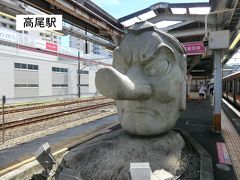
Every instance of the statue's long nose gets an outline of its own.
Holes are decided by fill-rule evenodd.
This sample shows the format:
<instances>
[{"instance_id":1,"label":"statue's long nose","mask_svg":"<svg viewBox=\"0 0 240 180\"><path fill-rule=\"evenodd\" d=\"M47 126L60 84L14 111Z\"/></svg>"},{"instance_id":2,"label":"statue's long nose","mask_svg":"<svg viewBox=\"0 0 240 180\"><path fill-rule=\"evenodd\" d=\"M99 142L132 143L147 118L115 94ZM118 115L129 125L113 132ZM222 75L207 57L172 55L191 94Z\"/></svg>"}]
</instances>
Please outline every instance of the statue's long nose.
<instances>
[{"instance_id":1,"label":"statue's long nose","mask_svg":"<svg viewBox=\"0 0 240 180\"><path fill-rule=\"evenodd\" d=\"M150 98L152 91L151 86L147 84L136 83L136 84L126 76L111 67L107 68L103 68L97 71L95 81L96 86L100 93L105 96L116 100L135 100L139 99L141 100Z\"/></svg>"}]
</instances>

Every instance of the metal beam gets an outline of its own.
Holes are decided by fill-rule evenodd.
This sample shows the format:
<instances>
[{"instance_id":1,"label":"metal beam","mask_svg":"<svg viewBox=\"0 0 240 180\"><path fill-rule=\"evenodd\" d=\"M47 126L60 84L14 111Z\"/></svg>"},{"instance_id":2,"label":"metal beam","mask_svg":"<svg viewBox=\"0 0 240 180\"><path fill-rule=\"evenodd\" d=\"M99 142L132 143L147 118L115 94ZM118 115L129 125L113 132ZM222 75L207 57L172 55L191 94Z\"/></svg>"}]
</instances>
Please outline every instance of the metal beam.
<instances>
[{"instance_id":1,"label":"metal beam","mask_svg":"<svg viewBox=\"0 0 240 180\"><path fill-rule=\"evenodd\" d=\"M185 21L189 20L201 22L205 23L205 15L201 15L181 14L161 14L161 15L151 18L146 21L148 21L155 24L156 23L164 20L167 21ZM208 18L208 24L215 24L215 18L216 17L212 16Z\"/></svg>"},{"instance_id":2,"label":"metal beam","mask_svg":"<svg viewBox=\"0 0 240 180\"><path fill-rule=\"evenodd\" d=\"M63 19L71 24L75 25L84 29L87 28L91 33L98 34L100 29L101 30L105 30L109 33L107 38L111 39L111 35L117 36L121 36L123 34L122 29L117 27L106 20L95 13L89 10L81 4L75 1L65 0L44 0L40 1L32 0L21 0L21 1L42 11L49 14L61 14L63 15ZM120 23L119 24L120 27L123 27Z\"/></svg>"},{"instance_id":3,"label":"metal beam","mask_svg":"<svg viewBox=\"0 0 240 180\"><path fill-rule=\"evenodd\" d=\"M81 4L85 7L91 11L95 13L101 17L106 20L110 23L121 29L124 27L119 23L119 21L98 6L91 1L87 0L76 0L77 2Z\"/></svg>"},{"instance_id":4,"label":"metal beam","mask_svg":"<svg viewBox=\"0 0 240 180\"><path fill-rule=\"evenodd\" d=\"M71 35L82 39L93 43L98 45L103 46L110 50L113 50L116 46L112 43L108 43L104 41L102 41L99 39L94 38L84 34L84 33L79 32L81 31L74 30L71 28L67 28L65 26L63 31L62 31L63 33Z\"/></svg>"},{"instance_id":5,"label":"metal beam","mask_svg":"<svg viewBox=\"0 0 240 180\"><path fill-rule=\"evenodd\" d=\"M46 1L50 4L55 6L60 9L61 9L70 14L79 18L100 29L104 29L109 31L109 34L118 35L120 36L122 34L122 30L107 21L103 18L88 9L81 4L77 2L70 0L72 1L66 0L44 0Z\"/></svg>"},{"instance_id":6,"label":"metal beam","mask_svg":"<svg viewBox=\"0 0 240 180\"><path fill-rule=\"evenodd\" d=\"M177 31L171 31L167 33L169 33L175 37L178 38L184 37L195 36L204 35L205 31L205 29L203 28L194 28L185 30Z\"/></svg>"},{"instance_id":7,"label":"metal beam","mask_svg":"<svg viewBox=\"0 0 240 180\"><path fill-rule=\"evenodd\" d=\"M140 15L148 12L152 10L150 8L146 8L142 10L136 12L123 17L118 19L119 22L123 22L133 18Z\"/></svg>"},{"instance_id":8,"label":"metal beam","mask_svg":"<svg viewBox=\"0 0 240 180\"><path fill-rule=\"evenodd\" d=\"M200 61L200 57L199 56L195 58L194 58L190 65L190 66L187 71L188 73L189 74L192 69L197 65L198 65Z\"/></svg>"},{"instance_id":9,"label":"metal beam","mask_svg":"<svg viewBox=\"0 0 240 180\"><path fill-rule=\"evenodd\" d=\"M175 3L169 4L169 8L187 8L202 7L209 7L210 6L209 3L205 2L200 3L202 2L198 3Z\"/></svg>"},{"instance_id":10,"label":"metal beam","mask_svg":"<svg viewBox=\"0 0 240 180\"><path fill-rule=\"evenodd\" d=\"M228 27L229 26L235 12L237 6L239 2L239 0L235 0L235 3L233 9L234 9L231 13L228 23ZM239 18L238 17L238 19L239 19Z\"/></svg>"},{"instance_id":11,"label":"metal beam","mask_svg":"<svg viewBox=\"0 0 240 180\"><path fill-rule=\"evenodd\" d=\"M167 31L175 29L186 25L190 24L194 22L197 22L192 20L186 20L188 21L184 21L180 23L166 27L167 28L161 28L162 30Z\"/></svg>"},{"instance_id":12,"label":"metal beam","mask_svg":"<svg viewBox=\"0 0 240 180\"><path fill-rule=\"evenodd\" d=\"M44 1L26 0L19 0L21 1L37 9L38 9L43 12L49 14L62 14L63 18L64 21L68 22L68 23L76 26L83 29L87 28L89 31L95 34L96 34L100 31L96 27L91 25L86 22L85 22L77 17L70 15L72 14L67 13L64 11L60 9L50 8L48 3L47 2L43 0Z\"/></svg>"},{"instance_id":13,"label":"metal beam","mask_svg":"<svg viewBox=\"0 0 240 180\"><path fill-rule=\"evenodd\" d=\"M22 8L14 5L14 3L10 1L8 2L1 0L0 0L0 4L1 6L5 6L5 8L11 11L15 11L15 13L22 14L26 14L27 11L25 9L24 10L22 6Z\"/></svg>"},{"instance_id":14,"label":"metal beam","mask_svg":"<svg viewBox=\"0 0 240 180\"><path fill-rule=\"evenodd\" d=\"M162 2L154 4L149 7L133 13L118 19L120 21L118 22L123 22L140 15L148 12L149 11L153 10L154 11L158 9L159 8L185 8L202 7L209 7L209 3L171 3Z\"/></svg>"}]
</instances>

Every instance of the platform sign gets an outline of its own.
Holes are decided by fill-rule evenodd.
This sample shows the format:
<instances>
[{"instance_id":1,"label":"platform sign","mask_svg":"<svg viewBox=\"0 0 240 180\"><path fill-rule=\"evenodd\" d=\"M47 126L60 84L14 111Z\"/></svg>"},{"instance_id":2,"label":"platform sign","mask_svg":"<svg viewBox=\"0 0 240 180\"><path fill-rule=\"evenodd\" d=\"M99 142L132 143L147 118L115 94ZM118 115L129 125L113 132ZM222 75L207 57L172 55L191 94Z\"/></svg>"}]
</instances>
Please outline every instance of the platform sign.
<instances>
[{"instance_id":1,"label":"platform sign","mask_svg":"<svg viewBox=\"0 0 240 180\"><path fill-rule=\"evenodd\" d=\"M62 30L62 15L49 15L45 14L47 15L16 15L16 30L22 30L26 31L31 30Z\"/></svg>"},{"instance_id":2,"label":"platform sign","mask_svg":"<svg viewBox=\"0 0 240 180\"><path fill-rule=\"evenodd\" d=\"M182 44L184 47L187 55L195 55L204 54L206 51L206 47L205 49L204 44L202 41L198 41L196 42L192 42L182 43Z\"/></svg>"},{"instance_id":3,"label":"platform sign","mask_svg":"<svg viewBox=\"0 0 240 180\"><path fill-rule=\"evenodd\" d=\"M58 48L57 44L49 42L46 42L46 48L47 50L56 51L58 50Z\"/></svg>"},{"instance_id":4,"label":"platform sign","mask_svg":"<svg viewBox=\"0 0 240 180\"><path fill-rule=\"evenodd\" d=\"M231 165L231 161L225 144L226 143L222 143L218 142L216 144L217 148L217 151L219 163L224 164Z\"/></svg>"}]
</instances>

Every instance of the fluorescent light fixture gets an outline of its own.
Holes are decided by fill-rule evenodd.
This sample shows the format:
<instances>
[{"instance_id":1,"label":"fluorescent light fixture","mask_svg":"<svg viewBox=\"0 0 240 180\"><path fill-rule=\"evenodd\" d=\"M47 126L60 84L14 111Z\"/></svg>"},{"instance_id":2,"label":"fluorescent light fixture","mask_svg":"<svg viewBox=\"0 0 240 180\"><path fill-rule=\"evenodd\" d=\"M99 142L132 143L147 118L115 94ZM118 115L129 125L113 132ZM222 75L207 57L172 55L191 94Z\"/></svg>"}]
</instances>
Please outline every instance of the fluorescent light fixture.
<instances>
[{"instance_id":1,"label":"fluorescent light fixture","mask_svg":"<svg viewBox=\"0 0 240 180\"><path fill-rule=\"evenodd\" d=\"M227 57L227 55L224 55L221 61L221 63L223 63Z\"/></svg>"},{"instance_id":2,"label":"fluorescent light fixture","mask_svg":"<svg viewBox=\"0 0 240 180\"><path fill-rule=\"evenodd\" d=\"M222 71L232 71L234 69L222 69Z\"/></svg>"},{"instance_id":3,"label":"fluorescent light fixture","mask_svg":"<svg viewBox=\"0 0 240 180\"><path fill-rule=\"evenodd\" d=\"M16 19L16 17L2 12L0 12L0 15L13 19Z\"/></svg>"},{"instance_id":4,"label":"fluorescent light fixture","mask_svg":"<svg viewBox=\"0 0 240 180\"><path fill-rule=\"evenodd\" d=\"M157 15L152 11L150 11L148 12L138 16L141 20L146 20L154 17Z\"/></svg>"},{"instance_id":5,"label":"fluorescent light fixture","mask_svg":"<svg viewBox=\"0 0 240 180\"><path fill-rule=\"evenodd\" d=\"M240 38L240 33L238 31L238 34L230 46L229 49L233 49L238 42L239 42Z\"/></svg>"},{"instance_id":6,"label":"fluorescent light fixture","mask_svg":"<svg viewBox=\"0 0 240 180\"><path fill-rule=\"evenodd\" d=\"M175 14L186 14L186 8L171 8L172 13Z\"/></svg>"},{"instance_id":7,"label":"fluorescent light fixture","mask_svg":"<svg viewBox=\"0 0 240 180\"><path fill-rule=\"evenodd\" d=\"M140 19L136 18L138 17L133 17L135 18L132 18L126 21L122 22L123 25L127 27L128 27L136 23L136 22L140 22Z\"/></svg>"},{"instance_id":8,"label":"fluorescent light fixture","mask_svg":"<svg viewBox=\"0 0 240 180\"><path fill-rule=\"evenodd\" d=\"M196 8L189 8L190 15L191 14L208 14L210 11L210 7L198 7Z\"/></svg>"},{"instance_id":9,"label":"fluorescent light fixture","mask_svg":"<svg viewBox=\"0 0 240 180\"><path fill-rule=\"evenodd\" d=\"M183 21L162 21L157 23L154 25L158 28L166 28L166 27L174 25L179 23Z\"/></svg>"},{"instance_id":10,"label":"fluorescent light fixture","mask_svg":"<svg viewBox=\"0 0 240 180\"><path fill-rule=\"evenodd\" d=\"M191 72L205 72L205 70L191 70Z\"/></svg>"}]
</instances>

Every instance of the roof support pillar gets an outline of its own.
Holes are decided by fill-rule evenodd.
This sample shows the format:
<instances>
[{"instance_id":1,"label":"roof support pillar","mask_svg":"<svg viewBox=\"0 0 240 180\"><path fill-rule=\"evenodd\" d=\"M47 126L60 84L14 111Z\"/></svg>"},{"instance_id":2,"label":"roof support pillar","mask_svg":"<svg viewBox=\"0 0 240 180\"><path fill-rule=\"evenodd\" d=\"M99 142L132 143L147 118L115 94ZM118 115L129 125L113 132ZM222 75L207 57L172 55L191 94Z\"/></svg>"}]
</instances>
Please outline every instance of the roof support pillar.
<instances>
[{"instance_id":1,"label":"roof support pillar","mask_svg":"<svg viewBox=\"0 0 240 180\"><path fill-rule=\"evenodd\" d=\"M221 110L222 92L222 65L221 61L222 57L222 50L214 50L214 103L213 120L213 131L216 132L221 132Z\"/></svg>"}]
</instances>

